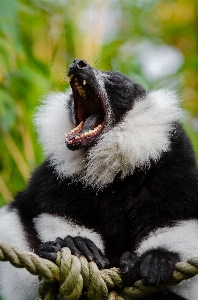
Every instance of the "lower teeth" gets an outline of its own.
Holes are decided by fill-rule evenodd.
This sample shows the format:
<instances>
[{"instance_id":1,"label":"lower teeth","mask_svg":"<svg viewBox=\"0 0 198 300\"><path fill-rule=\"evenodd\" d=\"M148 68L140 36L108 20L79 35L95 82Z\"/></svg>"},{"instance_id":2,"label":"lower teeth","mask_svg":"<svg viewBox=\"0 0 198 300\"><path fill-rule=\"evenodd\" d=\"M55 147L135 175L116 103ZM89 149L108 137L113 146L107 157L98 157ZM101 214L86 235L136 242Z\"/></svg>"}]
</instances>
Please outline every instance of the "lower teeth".
<instances>
[{"instance_id":1,"label":"lower teeth","mask_svg":"<svg viewBox=\"0 0 198 300\"><path fill-rule=\"evenodd\" d=\"M79 141L77 140L83 139L87 137L91 137L92 135L97 133L97 131L99 131L102 126L100 123L99 125L92 130L90 130L81 134L82 135L77 135L70 140L68 139L69 135L74 134L76 133L74 132L78 130L72 130L70 133L66 134L65 134L67 141L67 142L71 143L74 140ZM82 121L76 128L76 129L80 127L78 126L82 124L82 126L83 126L82 122L83 123Z\"/></svg>"}]
</instances>

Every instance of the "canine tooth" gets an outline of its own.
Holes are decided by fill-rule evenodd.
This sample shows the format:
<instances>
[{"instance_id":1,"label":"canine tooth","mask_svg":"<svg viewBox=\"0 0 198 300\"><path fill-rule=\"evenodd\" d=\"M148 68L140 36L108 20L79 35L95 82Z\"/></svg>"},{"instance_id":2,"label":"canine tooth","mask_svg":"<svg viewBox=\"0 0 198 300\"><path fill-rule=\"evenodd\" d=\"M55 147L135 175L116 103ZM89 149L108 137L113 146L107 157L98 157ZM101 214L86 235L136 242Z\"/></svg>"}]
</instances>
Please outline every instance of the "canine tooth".
<instances>
[{"instance_id":1,"label":"canine tooth","mask_svg":"<svg viewBox=\"0 0 198 300\"><path fill-rule=\"evenodd\" d=\"M86 85L86 80L84 78L83 83L83 85Z\"/></svg>"}]
</instances>

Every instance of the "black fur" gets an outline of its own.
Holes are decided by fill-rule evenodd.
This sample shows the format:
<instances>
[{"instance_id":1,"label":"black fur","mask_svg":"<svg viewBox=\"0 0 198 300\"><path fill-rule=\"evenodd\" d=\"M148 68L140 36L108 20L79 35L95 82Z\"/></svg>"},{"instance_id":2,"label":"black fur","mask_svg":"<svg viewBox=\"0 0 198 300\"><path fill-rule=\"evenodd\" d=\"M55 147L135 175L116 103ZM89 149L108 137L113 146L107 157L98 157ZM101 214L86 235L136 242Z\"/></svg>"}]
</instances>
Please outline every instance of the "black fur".
<instances>
[{"instance_id":1,"label":"black fur","mask_svg":"<svg viewBox=\"0 0 198 300\"><path fill-rule=\"evenodd\" d=\"M138 84L134 82L132 82L129 78L118 72L112 71L108 71L110 72L106 72L109 76L105 81L105 88L107 92L113 111L115 120L114 125L119 122L121 118L123 118L124 114L131 109L134 103L133 103L132 99L141 99L141 97L146 95L146 91ZM119 100L122 99L122 101Z\"/></svg>"},{"instance_id":2,"label":"black fur","mask_svg":"<svg viewBox=\"0 0 198 300\"><path fill-rule=\"evenodd\" d=\"M176 295L173 293L169 291L166 290L162 292L158 292L153 295L149 297L147 297L141 300L186 300L183 297Z\"/></svg>"}]
</instances>

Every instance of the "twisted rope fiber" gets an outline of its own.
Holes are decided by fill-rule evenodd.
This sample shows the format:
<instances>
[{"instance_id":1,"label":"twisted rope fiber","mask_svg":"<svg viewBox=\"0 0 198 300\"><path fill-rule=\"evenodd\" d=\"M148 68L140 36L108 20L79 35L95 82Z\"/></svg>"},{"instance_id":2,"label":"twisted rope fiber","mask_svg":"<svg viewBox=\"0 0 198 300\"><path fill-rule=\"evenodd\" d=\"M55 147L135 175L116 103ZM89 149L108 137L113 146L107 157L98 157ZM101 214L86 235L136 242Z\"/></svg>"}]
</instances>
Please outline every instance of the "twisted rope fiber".
<instances>
[{"instance_id":1,"label":"twisted rope fiber","mask_svg":"<svg viewBox=\"0 0 198 300\"><path fill-rule=\"evenodd\" d=\"M140 280L136 281L132 287L125 287L119 274L119 269L113 268L109 269L99 270L97 266L94 262L88 262L85 257L82 256L78 258L72 254L68 248L62 248L57 257L56 263L38 257L35 253L22 251L17 248L1 243L0 244L0 261L8 261L14 266L20 268L26 268L31 274L39 276L40 281L39 292L39 297L35 300L70 300L85 299L83 295L86 295L87 298L91 300L102 300L106 299L111 300L119 300L140 299L171 286L177 284L198 274L198 258L191 259L187 262L180 262L176 264L171 280L167 285L158 287L150 286L144 286ZM117 291L112 291L114 289Z\"/></svg>"}]
</instances>

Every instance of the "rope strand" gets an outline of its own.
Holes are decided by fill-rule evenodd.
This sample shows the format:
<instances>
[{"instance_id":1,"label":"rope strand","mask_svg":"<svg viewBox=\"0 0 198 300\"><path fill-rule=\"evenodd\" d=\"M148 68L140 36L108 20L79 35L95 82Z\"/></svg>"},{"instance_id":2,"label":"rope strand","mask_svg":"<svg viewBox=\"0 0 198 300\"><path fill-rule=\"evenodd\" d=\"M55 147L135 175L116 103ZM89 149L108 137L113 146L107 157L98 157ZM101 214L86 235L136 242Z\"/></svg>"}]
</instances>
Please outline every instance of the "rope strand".
<instances>
[{"instance_id":1,"label":"rope strand","mask_svg":"<svg viewBox=\"0 0 198 300\"><path fill-rule=\"evenodd\" d=\"M41 258L34 253L22 251L15 247L0 243L0 261L8 261L14 266L20 268L26 268L31 274L39 276L40 280L39 293L39 297L35 300L70 300L85 299L84 296L91 300L97 299L98 300L125 300L140 299L148 296L158 291L161 291L169 287L177 284L198 274L198 258L193 258L186 262L181 262L177 263L170 282L166 285L158 287L150 286L144 286L140 280L136 281L132 287L125 287L119 274L119 269L115 268L100 270L94 262L88 262L85 257L82 256L79 258L71 254L70 250L67 248L62 248L57 257L56 263ZM116 291L112 291L115 287Z\"/></svg>"}]
</instances>

